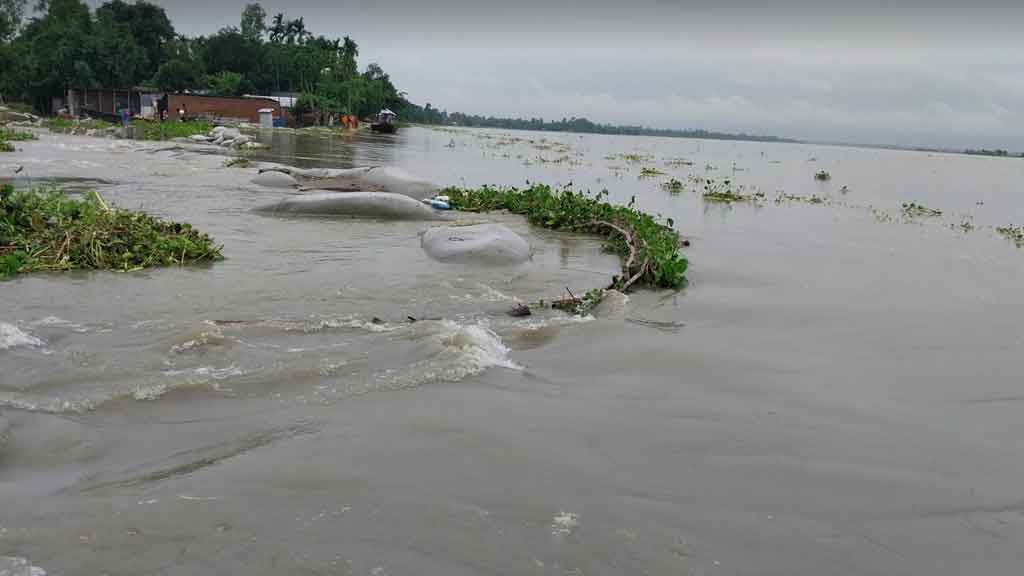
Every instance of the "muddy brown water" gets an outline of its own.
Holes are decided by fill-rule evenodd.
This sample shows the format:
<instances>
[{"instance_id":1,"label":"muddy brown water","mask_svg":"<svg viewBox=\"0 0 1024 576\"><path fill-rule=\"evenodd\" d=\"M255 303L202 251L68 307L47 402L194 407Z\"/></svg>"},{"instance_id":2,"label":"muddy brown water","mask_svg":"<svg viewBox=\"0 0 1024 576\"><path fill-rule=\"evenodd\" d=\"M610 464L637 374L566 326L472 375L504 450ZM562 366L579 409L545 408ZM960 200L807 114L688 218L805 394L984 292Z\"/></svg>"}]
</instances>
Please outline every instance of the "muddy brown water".
<instances>
[{"instance_id":1,"label":"muddy brown water","mask_svg":"<svg viewBox=\"0 0 1024 576\"><path fill-rule=\"evenodd\" d=\"M222 168L223 157L197 149L46 134L0 159L0 178L24 165L18 184L49 180L96 187L108 202L191 222L223 243L227 260L211 266L138 272L32 275L0 283L0 572L63 574L906 574L1019 574L1024 561L1023 251L996 234L992 227L1024 222L1024 161L844 147L410 128L393 137L264 134L275 148L260 159L308 167L389 164L443 184L574 183L671 218L691 242L689 286L680 292L638 292L584 320L547 313L515 320L504 313L516 303L602 285L617 265L592 238L539 231L512 217L494 216L530 238L534 260L510 270L433 263L420 251L418 234L427 224L317 218L274 218L251 211L283 194L248 184L256 169ZM761 205L705 205L687 176L730 180L768 197ZM899 204L912 201L944 211L940 218L904 219ZM780 193L827 198L825 205L771 201ZM658 186L671 175L687 183L687 191L672 195ZM668 176L639 178L645 165ZM822 168L833 175L826 183L812 178Z\"/></svg>"}]
</instances>

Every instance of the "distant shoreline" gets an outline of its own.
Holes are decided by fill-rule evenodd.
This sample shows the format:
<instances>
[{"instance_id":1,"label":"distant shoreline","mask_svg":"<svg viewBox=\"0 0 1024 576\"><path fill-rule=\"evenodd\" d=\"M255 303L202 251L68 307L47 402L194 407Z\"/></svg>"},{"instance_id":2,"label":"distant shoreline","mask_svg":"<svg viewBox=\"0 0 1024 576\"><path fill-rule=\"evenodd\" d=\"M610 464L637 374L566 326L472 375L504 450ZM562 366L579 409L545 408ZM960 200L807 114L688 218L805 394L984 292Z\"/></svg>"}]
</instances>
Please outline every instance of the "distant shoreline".
<instances>
[{"instance_id":1,"label":"distant shoreline","mask_svg":"<svg viewBox=\"0 0 1024 576\"><path fill-rule=\"evenodd\" d=\"M560 122L529 121L513 119L497 119L493 122L463 123L450 122L445 124L426 122L410 122L414 124L429 127L452 128L483 128L558 133L593 134L619 136L644 136L766 143L781 143L847 147L966 155L1002 158L1024 158L1024 153L1015 153L1002 149L952 149L903 145L818 141L770 136L728 133L702 130L689 130L661 129L627 126L601 125L590 123L596 129L580 129L573 126L562 126Z\"/></svg>"}]
</instances>

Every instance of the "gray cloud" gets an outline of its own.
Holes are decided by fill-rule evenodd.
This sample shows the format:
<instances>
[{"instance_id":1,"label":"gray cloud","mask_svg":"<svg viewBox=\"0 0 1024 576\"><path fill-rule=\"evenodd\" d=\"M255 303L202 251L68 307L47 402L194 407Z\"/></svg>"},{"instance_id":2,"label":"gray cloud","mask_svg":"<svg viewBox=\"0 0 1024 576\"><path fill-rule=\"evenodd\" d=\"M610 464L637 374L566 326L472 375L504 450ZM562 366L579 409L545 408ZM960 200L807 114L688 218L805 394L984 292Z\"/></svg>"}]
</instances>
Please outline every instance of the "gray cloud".
<instances>
[{"instance_id":1,"label":"gray cloud","mask_svg":"<svg viewBox=\"0 0 1024 576\"><path fill-rule=\"evenodd\" d=\"M521 0L517 2L450 0L391 2L373 0L262 2L267 12L303 16L312 32L333 36L351 35L361 46L361 62L378 61L414 101L471 113L542 117L585 116L597 121L768 133L818 139L942 146L997 146L1024 150L1024 78L1024 40L1018 29L1024 18L1024 2L885 1L831 2L800 0L727 2L715 1L634 0L630 2L588 2L581 0ZM244 1L160 0L181 33L209 33L224 25L236 24Z\"/></svg>"}]
</instances>

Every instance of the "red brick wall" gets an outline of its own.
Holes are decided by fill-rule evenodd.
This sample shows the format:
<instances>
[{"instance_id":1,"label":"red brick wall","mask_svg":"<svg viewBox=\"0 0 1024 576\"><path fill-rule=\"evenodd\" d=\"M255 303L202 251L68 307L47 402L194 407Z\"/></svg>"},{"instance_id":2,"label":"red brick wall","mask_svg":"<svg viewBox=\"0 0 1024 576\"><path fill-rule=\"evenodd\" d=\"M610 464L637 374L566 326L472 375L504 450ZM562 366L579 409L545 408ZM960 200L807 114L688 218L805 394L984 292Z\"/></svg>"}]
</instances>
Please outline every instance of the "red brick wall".
<instances>
[{"instance_id":1,"label":"red brick wall","mask_svg":"<svg viewBox=\"0 0 1024 576\"><path fill-rule=\"evenodd\" d=\"M179 108L184 105L187 117L204 116L222 118L243 119L257 124L259 120L258 110L266 108L274 109L274 118L281 117L281 107L276 101L267 99L231 98L175 94L169 94L168 99L168 114L169 118L175 119Z\"/></svg>"}]
</instances>

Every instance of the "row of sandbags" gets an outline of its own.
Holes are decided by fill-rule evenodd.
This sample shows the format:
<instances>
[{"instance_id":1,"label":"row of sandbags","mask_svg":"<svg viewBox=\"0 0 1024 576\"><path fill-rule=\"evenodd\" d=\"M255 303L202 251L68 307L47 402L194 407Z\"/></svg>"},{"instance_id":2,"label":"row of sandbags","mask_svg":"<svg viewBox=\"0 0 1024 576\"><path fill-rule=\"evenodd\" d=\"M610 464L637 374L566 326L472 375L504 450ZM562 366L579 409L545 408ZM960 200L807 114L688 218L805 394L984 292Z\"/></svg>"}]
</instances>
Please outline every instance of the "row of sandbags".
<instances>
[{"instance_id":1,"label":"row of sandbags","mask_svg":"<svg viewBox=\"0 0 1024 576\"><path fill-rule=\"evenodd\" d=\"M344 170L324 169L301 169L289 167L272 166L262 168L252 182L261 186L298 191L276 202L259 208L262 212L276 214L298 214L408 220L449 220L448 214L430 207L423 201L433 197L439 190L438 186L413 176L396 167L367 167ZM491 265L517 264L529 260L531 250L527 241L506 226L494 223L433 227L421 234L421 247L431 257L442 262L463 262Z\"/></svg>"}]
</instances>

